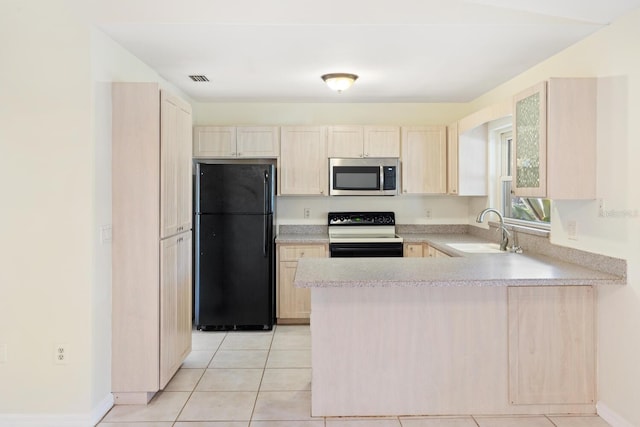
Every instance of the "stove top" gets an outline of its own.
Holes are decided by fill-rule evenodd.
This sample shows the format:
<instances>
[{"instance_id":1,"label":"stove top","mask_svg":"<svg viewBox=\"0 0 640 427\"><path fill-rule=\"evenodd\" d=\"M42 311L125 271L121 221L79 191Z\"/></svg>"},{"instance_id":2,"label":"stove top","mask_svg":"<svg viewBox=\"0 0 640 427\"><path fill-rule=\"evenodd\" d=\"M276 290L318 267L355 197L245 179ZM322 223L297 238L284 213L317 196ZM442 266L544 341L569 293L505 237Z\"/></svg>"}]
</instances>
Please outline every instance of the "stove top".
<instances>
[{"instance_id":1,"label":"stove top","mask_svg":"<svg viewBox=\"0 0 640 427\"><path fill-rule=\"evenodd\" d=\"M394 212L330 212L328 215L329 243L400 243L404 240L395 234L395 216Z\"/></svg>"},{"instance_id":2,"label":"stove top","mask_svg":"<svg viewBox=\"0 0 640 427\"><path fill-rule=\"evenodd\" d=\"M395 226L395 216L394 212L328 212L328 223L329 227L340 226Z\"/></svg>"}]
</instances>

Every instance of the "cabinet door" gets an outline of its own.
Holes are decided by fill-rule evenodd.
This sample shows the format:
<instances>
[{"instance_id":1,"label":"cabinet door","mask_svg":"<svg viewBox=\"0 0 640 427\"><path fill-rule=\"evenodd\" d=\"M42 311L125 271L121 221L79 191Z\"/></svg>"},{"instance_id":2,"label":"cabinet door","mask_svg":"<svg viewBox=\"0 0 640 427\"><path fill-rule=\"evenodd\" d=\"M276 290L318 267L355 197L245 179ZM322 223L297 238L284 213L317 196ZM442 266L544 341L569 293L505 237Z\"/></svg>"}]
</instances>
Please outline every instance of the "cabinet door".
<instances>
[{"instance_id":1,"label":"cabinet door","mask_svg":"<svg viewBox=\"0 0 640 427\"><path fill-rule=\"evenodd\" d=\"M363 128L360 126L332 126L327 129L328 135L328 157L333 158L359 158L363 157L363 141L364 143Z\"/></svg>"},{"instance_id":2,"label":"cabinet door","mask_svg":"<svg viewBox=\"0 0 640 427\"><path fill-rule=\"evenodd\" d=\"M327 188L328 184L328 164L326 134L326 127L282 127L281 132L281 147L279 177L280 195L324 195L328 194Z\"/></svg>"},{"instance_id":3,"label":"cabinet door","mask_svg":"<svg viewBox=\"0 0 640 427\"><path fill-rule=\"evenodd\" d=\"M446 126L431 126L429 127L402 127L402 151L401 156L402 162L403 194L446 194Z\"/></svg>"},{"instance_id":4,"label":"cabinet door","mask_svg":"<svg viewBox=\"0 0 640 427\"><path fill-rule=\"evenodd\" d=\"M191 350L191 232L187 232L162 240L160 252L161 259L160 304L160 365L159 388L164 388Z\"/></svg>"},{"instance_id":5,"label":"cabinet door","mask_svg":"<svg viewBox=\"0 0 640 427\"><path fill-rule=\"evenodd\" d=\"M306 288L296 288L293 284L297 267L297 262L293 261L281 261L279 264L280 273L279 294L280 312L279 317L283 319L306 319L310 318L311 307L310 306L310 289Z\"/></svg>"},{"instance_id":6,"label":"cabinet door","mask_svg":"<svg viewBox=\"0 0 640 427\"><path fill-rule=\"evenodd\" d=\"M385 157L397 158L400 157L400 129L396 126L364 126L364 157L372 157L376 158Z\"/></svg>"},{"instance_id":7,"label":"cabinet door","mask_svg":"<svg viewBox=\"0 0 640 427\"><path fill-rule=\"evenodd\" d=\"M445 257L450 257L449 255L429 245L427 245L428 247L427 252L428 250L428 257L438 258Z\"/></svg>"},{"instance_id":8,"label":"cabinet door","mask_svg":"<svg viewBox=\"0 0 640 427\"><path fill-rule=\"evenodd\" d=\"M193 181L192 170L192 116L191 107L187 104L183 102L178 111L178 129L179 149L177 172L178 189L177 202L177 214L178 232L192 229L192 199L193 195L192 190Z\"/></svg>"},{"instance_id":9,"label":"cabinet door","mask_svg":"<svg viewBox=\"0 0 640 427\"><path fill-rule=\"evenodd\" d=\"M206 126L194 127L193 148L193 157L200 158L223 158L236 157L236 127Z\"/></svg>"},{"instance_id":10,"label":"cabinet door","mask_svg":"<svg viewBox=\"0 0 640 427\"><path fill-rule=\"evenodd\" d=\"M595 399L595 333L593 289L589 286L545 286L543 287L509 287L508 293L509 353L509 381L510 399L512 404L578 404L593 403Z\"/></svg>"},{"instance_id":11,"label":"cabinet door","mask_svg":"<svg viewBox=\"0 0 640 427\"><path fill-rule=\"evenodd\" d=\"M512 188L515 195L525 197L545 197L547 188L547 172L546 168L547 148L547 119L546 82L543 82L514 96L514 130L513 134L514 152L514 158L512 170L514 174Z\"/></svg>"},{"instance_id":12,"label":"cabinet door","mask_svg":"<svg viewBox=\"0 0 640 427\"><path fill-rule=\"evenodd\" d=\"M404 246L404 257L423 257L424 255L424 250L423 252L424 245L421 243L405 243Z\"/></svg>"},{"instance_id":13,"label":"cabinet door","mask_svg":"<svg viewBox=\"0 0 640 427\"><path fill-rule=\"evenodd\" d=\"M450 124L447 128L447 194L456 195L458 194L458 123L457 122Z\"/></svg>"},{"instance_id":14,"label":"cabinet door","mask_svg":"<svg viewBox=\"0 0 640 427\"><path fill-rule=\"evenodd\" d=\"M236 145L238 157L259 158L278 158L280 150L280 142L279 127L272 126L268 127L250 126L252 127L236 127Z\"/></svg>"},{"instance_id":15,"label":"cabinet door","mask_svg":"<svg viewBox=\"0 0 640 427\"><path fill-rule=\"evenodd\" d=\"M605 99L606 89L599 93L596 78L552 78L548 80L547 95L547 198L556 199L596 199L596 190L597 116L598 97Z\"/></svg>"},{"instance_id":16,"label":"cabinet door","mask_svg":"<svg viewBox=\"0 0 640 427\"><path fill-rule=\"evenodd\" d=\"M179 100L167 93L161 90L161 103L160 162L160 217L161 221L160 238L166 237L177 233L180 226L178 216L178 199L181 189L179 185L180 145L179 137L180 131L180 112Z\"/></svg>"},{"instance_id":17,"label":"cabinet door","mask_svg":"<svg viewBox=\"0 0 640 427\"><path fill-rule=\"evenodd\" d=\"M283 245L278 247L278 270L277 274L278 278L278 319L310 319L310 289L300 288L294 287L293 283L297 266L297 260L304 257L323 258L327 256L327 246L317 244L313 245Z\"/></svg>"}]
</instances>

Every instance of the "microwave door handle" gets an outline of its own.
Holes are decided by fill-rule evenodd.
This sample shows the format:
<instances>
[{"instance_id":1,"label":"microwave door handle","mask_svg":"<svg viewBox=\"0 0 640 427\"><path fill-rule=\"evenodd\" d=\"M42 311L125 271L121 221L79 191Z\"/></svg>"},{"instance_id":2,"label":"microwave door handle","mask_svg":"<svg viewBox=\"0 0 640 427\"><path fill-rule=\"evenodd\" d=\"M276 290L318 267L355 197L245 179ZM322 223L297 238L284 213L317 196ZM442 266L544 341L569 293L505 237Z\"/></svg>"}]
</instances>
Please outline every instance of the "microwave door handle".
<instances>
[{"instance_id":1,"label":"microwave door handle","mask_svg":"<svg viewBox=\"0 0 640 427\"><path fill-rule=\"evenodd\" d=\"M381 164L380 169L379 190L380 192L384 191L384 166L382 165Z\"/></svg>"}]
</instances>

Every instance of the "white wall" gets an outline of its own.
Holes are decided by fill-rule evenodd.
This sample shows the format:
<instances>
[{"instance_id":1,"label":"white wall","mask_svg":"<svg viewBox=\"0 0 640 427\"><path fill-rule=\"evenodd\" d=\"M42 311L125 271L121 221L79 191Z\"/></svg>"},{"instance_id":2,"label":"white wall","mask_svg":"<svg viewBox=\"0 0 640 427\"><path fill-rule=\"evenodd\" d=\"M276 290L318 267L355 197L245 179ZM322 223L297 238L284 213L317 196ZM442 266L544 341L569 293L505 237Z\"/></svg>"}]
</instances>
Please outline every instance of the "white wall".
<instances>
[{"instance_id":1,"label":"white wall","mask_svg":"<svg viewBox=\"0 0 640 427\"><path fill-rule=\"evenodd\" d=\"M90 66L88 29L78 24L54 2L4 2L0 22L0 47L3 59L0 74L2 106L0 110L0 234L2 241L0 248L0 342L7 345L7 361L0 365L0 413L86 414L91 406L91 303L94 258L93 237L93 154L91 130ZM67 344L69 361L66 365L54 365L54 344Z\"/></svg>"},{"instance_id":2,"label":"white wall","mask_svg":"<svg viewBox=\"0 0 640 427\"><path fill-rule=\"evenodd\" d=\"M640 258L640 194L635 183L640 182L640 169L637 165L640 154L640 128L637 121L640 113L640 10L636 10L604 29L484 95L470 104L473 110L502 100L548 77L595 76L600 78L598 90L598 140L597 187L598 197L604 200L604 208L601 214L599 201L556 201L552 214L551 241L557 244L627 259L628 265L628 286L598 289L598 322L599 344L598 373L599 409L605 416L611 412L622 419L619 425L640 426L640 407L637 400L640 395ZM566 226L568 220L577 221L578 240L568 240Z\"/></svg>"},{"instance_id":3,"label":"white wall","mask_svg":"<svg viewBox=\"0 0 640 427\"><path fill-rule=\"evenodd\" d=\"M75 1L28 2L4 0L0 23L0 50L3 62L0 72L0 188L0 237L0 346L6 347L6 361L0 364L0 425L92 426L110 406L111 326L111 244L100 240L100 228L111 224L111 163L110 80L160 81L156 73L102 34L79 22ZM54 347L64 343L68 352L68 362L63 365L54 364Z\"/></svg>"},{"instance_id":4,"label":"white wall","mask_svg":"<svg viewBox=\"0 0 640 427\"><path fill-rule=\"evenodd\" d=\"M466 104L374 103L337 103L193 103L194 121L196 125L334 125L350 124L373 125L430 125L447 124L459 118L465 110Z\"/></svg>"}]
</instances>

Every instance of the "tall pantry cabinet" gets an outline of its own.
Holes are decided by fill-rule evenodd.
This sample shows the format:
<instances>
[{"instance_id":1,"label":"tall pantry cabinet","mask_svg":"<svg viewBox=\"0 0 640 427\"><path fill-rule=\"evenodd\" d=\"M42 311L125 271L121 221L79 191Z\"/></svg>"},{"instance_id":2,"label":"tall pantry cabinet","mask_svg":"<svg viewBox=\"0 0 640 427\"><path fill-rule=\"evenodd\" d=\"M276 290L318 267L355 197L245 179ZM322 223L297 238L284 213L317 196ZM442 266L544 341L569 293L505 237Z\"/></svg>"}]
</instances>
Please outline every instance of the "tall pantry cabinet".
<instances>
[{"instance_id":1,"label":"tall pantry cabinet","mask_svg":"<svg viewBox=\"0 0 640 427\"><path fill-rule=\"evenodd\" d=\"M165 387L191 349L191 266L192 248L191 199L192 195L191 144L192 115L190 104L160 89L156 83L114 83L112 87L112 199L113 231L112 281L112 390L117 404L147 403L157 391Z\"/></svg>"}]
</instances>

